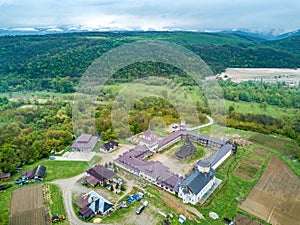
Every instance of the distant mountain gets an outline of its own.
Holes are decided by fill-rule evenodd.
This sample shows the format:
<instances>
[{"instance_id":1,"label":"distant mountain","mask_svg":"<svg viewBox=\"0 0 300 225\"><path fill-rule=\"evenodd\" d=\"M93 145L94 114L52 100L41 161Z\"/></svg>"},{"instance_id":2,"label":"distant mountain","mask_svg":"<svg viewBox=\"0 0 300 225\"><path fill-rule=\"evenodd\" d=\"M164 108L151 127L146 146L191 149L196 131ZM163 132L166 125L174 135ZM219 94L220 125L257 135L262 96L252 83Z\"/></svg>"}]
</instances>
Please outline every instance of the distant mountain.
<instances>
[{"instance_id":1,"label":"distant mountain","mask_svg":"<svg viewBox=\"0 0 300 225\"><path fill-rule=\"evenodd\" d=\"M0 36L13 35L41 35L57 33L63 33L86 32L110 32L114 31L121 32L145 32L142 28L137 27L133 28L106 27L92 27L77 25L70 25L66 26L58 26L36 27L28 27L6 28L0 28ZM245 29L235 29L231 30L199 30L187 31L185 32L204 33L209 33L214 34L218 33L233 34L240 36L252 41L274 40L278 40L290 37L296 36L300 36L300 30L298 30L278 35L278 33L273 30L266 32L252 31ZM166 31L172 32L175 31L180 31L184 32L186 31L175 28L167 28L164 30L160 30L157 32ZM148 31L158 31L156 30L145 30Z\"/></svg>"},{"instance_id":2,"label":"distant mountain","mask_svg":"<svg viewBox=\"0 0 300 225\"><path fill-rule=\"evenodd\" d=\"M290 37L293 37L300 36L300 29L292 32L290 32L277 36L276 39L282 39Z\"/></svg>"},{"instance_id":3,"label":"distant mountain","mask_svg":"<svg viewBox=\"0 0 300 225\"><path fill-rule=\"evenodd\" d=\"M249 39L250 40L257 40L261 41L266 40L270 41L271 40L278 40L282 39L296 36L300 36L300 30L298 30L286 33L280 34L279 34L272 30L268 32L256 32L250 31L243 29L239 29L241 30L232 30L220 31L220 33L226 33L239 35Z\"/></svg>"}]
</instances>

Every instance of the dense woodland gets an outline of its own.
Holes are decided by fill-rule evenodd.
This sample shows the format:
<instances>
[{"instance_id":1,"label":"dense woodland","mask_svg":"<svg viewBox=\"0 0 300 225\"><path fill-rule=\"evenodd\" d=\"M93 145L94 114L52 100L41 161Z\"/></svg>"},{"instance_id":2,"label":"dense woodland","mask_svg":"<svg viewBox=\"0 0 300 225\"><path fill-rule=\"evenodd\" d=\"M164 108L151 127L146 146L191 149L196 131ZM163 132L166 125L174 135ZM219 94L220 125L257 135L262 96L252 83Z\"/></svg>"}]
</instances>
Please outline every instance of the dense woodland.
<instances>
[{"instance_id":1,"label":"dense woodland","mask_svg":"<svg viewBox=\"0 0 300 225\"><path fill-rule=\"evenodd\" d=\"M223 71L228 67L284 67L291 68L300 67L300 37L294 37L276 41L265 41L232 34L204 34L156 32L144 33L87 33L35 36L0 37L0 93L15 92L23 93L41 90L50 92L73 93L79 79L90 64L105 52L119 45L136 40L153 39L171 41L186 47L202 57L215 73ZM23 164L30 164L41 158L47 157L52 150L59 151L68 147L80 132L84 132L102 135L104 140L129 137L127 136L146 130L150 121L156 126L163 123L168 124L179 121L179 116L174 106L162 99L153 97L139 100L129 112L130 133L124 130L114 130L111 121L111 113L115 92L101 92L98 100L103 103L97 106L95 114L96 129L89 127L90 121L86 121L86 129L73 134L72 117L72 108L68 101L51 99L43 103L21 99L13 101L6 97L0 97L0 172L14 172L17 167ZM292 108L299 109L300 105L299 99L300 87L288 88L281 84L269 84L258 82L245 82L237 84L229 80L225 81L219 80L220 85L223 89L225 99L233 101L255 102L260 104L262 108L266 108L270 105L275 105L282 108ZM234 106L229 106L227 116L227 126L264 133L284 135L300 142L300 113L287 117L275 118L266 114L256 114L236 112ZM173 66L160 63L142 62L130 65L118 71L107 83L112 84L128 82L144 76L161 76L170 78L177 84L185 88L193 87L195 83L184 72ZM204 95L200 93L196 106L200 122L205 122L205 115L210 113L207 102L203 101Z\"/></svg>"},{"instance_id":2,"label":"dense woodland","mask_svg":"<svg viewBox=\"0 0 300 225\"><path fill-rule=\"evenodd\" d=\"M211 68L215 74L223 71L228 67L248 67L293 68L300 67L300 37L293 37L276 41L265 41L235 34L220 34L177 32L122 32L118 33L84 33L62 34L38 36L8 36L0 37L0 92L7 91L48 90L67 93L75 90L74 88L79 79L93 61L109 50L126 43L138 40L160 40L173 42L183 46L189 49L200 56ZM142 63L138 63L130 66L125 70L121 70L113 77L118 80L131 80L141 76L146 76L142 71L146 69L146 73L152 71L159 75L168 76L172 76L176 75L182 77L183 74L175 68L170 66L164 66L163 68L152 63L147 63L147 67Z\"/></svg>"}]
</instances>

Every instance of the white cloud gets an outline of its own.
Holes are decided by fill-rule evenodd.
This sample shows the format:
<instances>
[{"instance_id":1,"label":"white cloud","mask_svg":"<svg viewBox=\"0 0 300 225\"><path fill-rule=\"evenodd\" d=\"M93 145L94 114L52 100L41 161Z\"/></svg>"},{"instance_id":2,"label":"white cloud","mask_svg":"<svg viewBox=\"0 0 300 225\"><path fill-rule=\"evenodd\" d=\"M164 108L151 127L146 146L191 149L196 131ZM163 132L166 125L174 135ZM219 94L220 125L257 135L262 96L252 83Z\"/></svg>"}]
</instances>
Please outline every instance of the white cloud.
<instances>
[{"instance_id":1,"label":"white cloud","mask_svg":"<svg viewBox=\"0 0 300 225\"><path fill-rule=\"evenodd\" d=\"M225 0L197 0L173 1L169 0L151 1L125 0L67 0L63 1L59 0L43 0L45 1L33 0L20 1L14 0L0 0L0 27L35 26L60 25L81 25L97 27L108 27L129 28L142 27L146 29L153 29L176 28L193 30L206 29L229 29L240 28L289 31L300 27L300 4L299 0L290 0L287 2L276 0L235 0L231 1Z\"/></svg>"}]
</instances>

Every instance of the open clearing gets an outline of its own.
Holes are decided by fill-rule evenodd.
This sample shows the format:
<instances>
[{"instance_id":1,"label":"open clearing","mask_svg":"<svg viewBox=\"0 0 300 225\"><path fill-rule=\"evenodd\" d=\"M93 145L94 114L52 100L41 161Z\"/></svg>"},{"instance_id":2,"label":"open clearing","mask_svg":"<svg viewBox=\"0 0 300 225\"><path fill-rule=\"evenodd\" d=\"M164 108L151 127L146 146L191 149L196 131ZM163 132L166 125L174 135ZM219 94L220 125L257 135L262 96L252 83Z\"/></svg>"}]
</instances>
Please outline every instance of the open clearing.
<instances>
[{"instance_id":1,"label":"open clearing","mask_svg":"<svg viewBox=\"0 0 300 225\"><path fill-rule=\"evenodd\" d=\"M286 164L276 157L272 156L266 169L261 178L251 191L247 198L240 206L240 208L272 224L280 224L291 225L298 224L299 220L300 202L300 183L299 179Z\"/></svg>"},{"instance_id":2,"label":"open clearing","mask_svg":"<svg viewBox=\"0 0 300 225\"><path fill-rule=\"evenodd\" d=\"M296 86L299 84L300 78L300 69L290 69L268 68L227 68L225 72L217 76L219 76L223 78L229 78L233 81L238 82L249 81L247 80L259 81L264 80L262 81L272 83L276 83L278 82L287 84L292 86Z\"/></svg>"},{"instance_id":3,"label":"open clearing","mask_svg":"<svg viewBox=\"0 0 300 225\"><path fill-rule=\"evenodd\" d=\"M50 217L44 206L43 189L43 185L37 185L33 186L24 188L20 188L14 191L12 195L10 214L9 225L28 225L37 224L41 225L45 224L45 225L49 224Z\"/></svg>"},{"instance_id":4,"label":"open clearing","mask_svg":"<svg viewBox=\"0 0 300 225\"><path fill-rule=\"evenodd\" d=\"M253 151L250 155L250 156L245 158L237 168L235 168L234 173L235 175L245 179L251 181L255 178L256 174L260 171L261 167L268 155L267 151L265 151L257 148L253 150Z\"/></svg>"},{"instance_id":5,"label":"open clearing","mask_svg":"<svg viewBox=\"0 0 300 225\"><path fill-rule=\"evenodd\" d=\"M242 215L238 215L234 220L236 225L263 225L263 224L253 219Z\"/></svg>"},{"instance_id":6,"label":"open clearing","mask_svg":"<svg viewBox=\"0 0 300 225\"><path fill-rule=\"evenodd\" d=\"M257 134L252 135L248 140L250 141L261 145L275 150L278 152L283 154L287 156L287 157L291 157L295 156L300 149L298 146L296 141L292 140L288 140L277 137L272 135L268 135L256 133Z\"/></svg>"}]
</instances>

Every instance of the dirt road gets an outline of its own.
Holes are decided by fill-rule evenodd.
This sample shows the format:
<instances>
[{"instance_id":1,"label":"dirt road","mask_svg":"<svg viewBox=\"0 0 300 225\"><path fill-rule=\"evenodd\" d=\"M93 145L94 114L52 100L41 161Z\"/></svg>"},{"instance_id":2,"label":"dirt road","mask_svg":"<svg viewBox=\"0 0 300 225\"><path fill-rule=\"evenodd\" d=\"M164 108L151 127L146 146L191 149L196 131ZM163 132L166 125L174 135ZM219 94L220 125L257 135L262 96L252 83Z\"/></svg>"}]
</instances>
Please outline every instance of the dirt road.
<instances>
[{"instance_id":1,"label":"dirt road","mask_svg":"<svg viewBox=\"0 0 300 225\"><path fill-rule=\"evenodd\" d=\"M212 125L214 122L213 118L209 117L211 116L206 115L207 119L208 117L209 122L205 124L190 128L187 128L188 131L198 130L199 129Z\"/></svg>"},{"instance_id":2,"label":"dirt road","mask_svg":"<svg viewBox=\"0 0 300 225\"><path fill-rule=\"evenodd\" d=\"M61 189L62 191L65 208L67 214L67 218L71 225L90 225L93 223L86 223L80 220L77 216L73 209L72 202L72 196L73 192L77 192L81 190L77 189L81 187L83 192L88 190L88 189L80 185L76 185L77 181L83 177L84 177L84 173L83 173L74 177L66 179L62 179L56 180L50 183L58 185Z\"/></svg>"}]
</instances>

